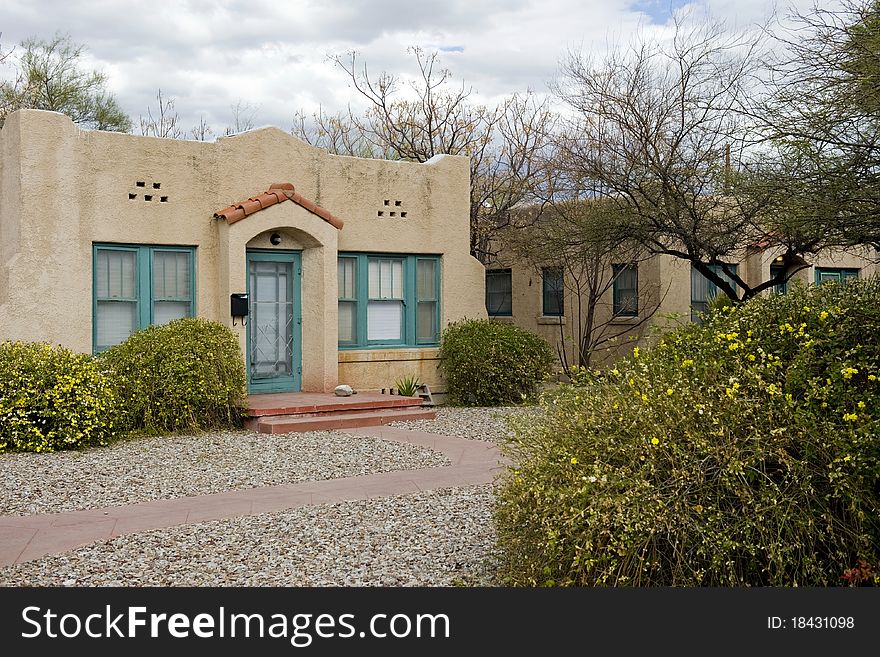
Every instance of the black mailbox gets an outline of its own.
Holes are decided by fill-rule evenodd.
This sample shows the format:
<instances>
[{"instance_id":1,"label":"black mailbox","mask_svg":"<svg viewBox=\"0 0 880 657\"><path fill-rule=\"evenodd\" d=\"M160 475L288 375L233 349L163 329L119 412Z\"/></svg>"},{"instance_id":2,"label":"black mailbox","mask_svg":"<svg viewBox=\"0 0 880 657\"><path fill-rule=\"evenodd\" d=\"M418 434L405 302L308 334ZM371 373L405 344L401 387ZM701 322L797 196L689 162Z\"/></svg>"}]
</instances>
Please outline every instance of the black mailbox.
<instances>
[{"instance_id":1,"label":"black mailbox","mask_svg":"<svg viewBox=\"0 0 880 657\"><path fill-rule=\"evenodd\" d=\"M249 307L248 294L231 294L231 313L232 317L246 317L249 313Z\"/></svg>"}]
</instances>

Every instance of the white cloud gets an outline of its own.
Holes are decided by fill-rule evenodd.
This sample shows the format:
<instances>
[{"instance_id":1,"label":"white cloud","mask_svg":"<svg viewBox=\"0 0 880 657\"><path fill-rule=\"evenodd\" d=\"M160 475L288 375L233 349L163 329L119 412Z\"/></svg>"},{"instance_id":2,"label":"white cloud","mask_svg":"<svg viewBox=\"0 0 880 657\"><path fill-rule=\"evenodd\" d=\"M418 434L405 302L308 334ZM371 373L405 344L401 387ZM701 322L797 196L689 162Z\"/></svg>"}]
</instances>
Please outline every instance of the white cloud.
<instances>
[{"instance_id":1,"label":"white cloud","mask_svg":"<svg viewBox=\"0 0 880 657\"><path fill-rule=\"evenodd\" d=\"M373 71L388 70L405 77L418 72L406 48L414 45L441 50L442 62L488 101L529 88L542 93L556 73L558 61L568 49L603 51L609 43L629 39L639 27L656 29L671 10L682 6L686 0L483 0L303 0L296 2L277 0L153 0L147 3L100 0L58 3L47 0L4 0L0 13L3 49L32 35L49 39L58 31L89 47L88 61L105 72L124 109L135 119L154 103L157 88L175 99L183 128L195 125L201 115L221 129L231 120L230 106L241 100L259 109L256 123L288 128L295 110L311 111L322 105L331 112L358 101L345 76L328 61L327 54L358 50ZM767 0L697 0L701 6L736 29L764 21L774 8ZM801 9L808 8L812 0L794 0Z\"/></svg>"}]
</instances>

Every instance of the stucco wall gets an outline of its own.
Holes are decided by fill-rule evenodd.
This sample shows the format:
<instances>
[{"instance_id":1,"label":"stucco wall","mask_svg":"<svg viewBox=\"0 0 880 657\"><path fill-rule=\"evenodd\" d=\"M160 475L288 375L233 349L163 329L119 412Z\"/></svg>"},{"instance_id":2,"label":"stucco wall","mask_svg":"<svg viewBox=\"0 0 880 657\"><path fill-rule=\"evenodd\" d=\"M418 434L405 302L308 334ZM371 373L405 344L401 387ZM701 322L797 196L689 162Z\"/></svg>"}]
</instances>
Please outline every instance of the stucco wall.
<instances>
[{"instance_id":1,"label":"stucco wall","mask_svg":"<svg viewBox=\"0 0 880 657\"><path fill-rule=\"evenodd\" d=\"M405 163L332 156L272 127L205 143L80 130L65 115L28 110L10 114L0 135L0 338L44 340L89 353L92 348L92 249L94 243L177 245L196 247L196 301L198 315L232 326L228 294L246 289L245 250L249 245L270 248L268 233L280 230L286 239L276 248L302 247L303 287L303 389L326 390L335 386L340 369L356 387L384 379L373 359L337 354L336 253L342 251L437 254L441 256L441 325L465 317L485 317L483 268L468 252L468 159L443 155L425 164ZM278 203L229 226L212 217L216 211L266 191L273 182L292 182L297 192L345 221L341 232L293 202ZM236 331L244 344L244 330L238 325ZM433 367L434 356L425 351Z\"/></svg>"},{"instance_id":2,"label":"stucco wall","mask_svg":"<svg viewBox=\"0 0 880 657\"><path fill-rule=\"evenodd\" d=\"M689 262L669 256L654 256L639 264L640 317L644 317L645 308L654 312L644 323L639 324L639 318L617 318L605 330L616 332L632 327L596 355L593 364L599 365L612 361L638 344L644 344L653 327L671 328L691 320L691 266ZM578 307L573 290L576 284L567 277L564 303L565 317L542 317L542 281L540 269L508 256L487 268L510 268L512 288L512 317L492 317L493 321L515 324L545 338L557 350L565 349L571 363L576 362L575 338ZM816 267L859 269L859 277L867 278L880 272L880 268L867 251L857 249L851 252L827 251L808 259L803 267L791 280L807 284L814 284ZM738 263L739 271L750 285L755 285L769 278L771 265L778 254L772 250L749 254ZM598 322L607 322L612 305L610 289L597 307Z\"/></svg>"}]
</instances>

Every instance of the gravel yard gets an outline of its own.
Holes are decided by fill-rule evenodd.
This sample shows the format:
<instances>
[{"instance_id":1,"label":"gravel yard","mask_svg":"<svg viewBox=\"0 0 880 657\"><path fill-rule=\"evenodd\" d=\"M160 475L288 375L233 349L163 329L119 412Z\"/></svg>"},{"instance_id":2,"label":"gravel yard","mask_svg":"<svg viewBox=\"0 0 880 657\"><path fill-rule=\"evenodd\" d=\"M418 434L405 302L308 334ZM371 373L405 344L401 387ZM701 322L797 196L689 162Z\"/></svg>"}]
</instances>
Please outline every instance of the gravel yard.
<instances>
[{"instance_id":1,"label":"gravel yard","mask_svg":"<svg viewBox=\"0 0 880 657\"><path fill-rule=\"evenodd\" d=\"M272 513L166 528L98 541L75 550L0 569L0 586L445 586L457 582L486 585L492 584L491 552L494 542L492 485L437 489L413 494L310 506ZM131 439L106 448L48 454L0 454L0 514L23 515L95 508L238 489L450 465L441 453L404 444L332 431L271 435L239 431L203 435ZM394 423L398 427L463 438L499 442L507 435L503 417L532 410L519 408L438 408L437 419Z\"/></svg>"},{"instance_id":2,"label":"gravel yard","mask_svg":"<svg viewBox=\"0 0 880 657\"><path fill-rule=\"evenodd\" d=\"M497 443L503 442L508 433L504 419L509 416L535 412L535 407L511 407L438 407L436 420L420 420L393 422L391 426L434 433L468 439L481 440Z\"/></svg>"},{"instance_id":3,"label":"gravel yard","mask_svg":"<svg viewBox=\"0 0 880 657\"><path fill-rule=\"evenodd\" d=\"M228 490L330 479L398 470L445 466L449 460L439 453L414 446L330 431L270 435L239 431L190 436L172 436L129 439L108 447L46 454L22 453L0 455L0 515L23 515L69 511L220 492Z\"/></svg>"},{"instance_id":4,"label":"gravel yard","mask_svg":"<svg viewBox=\"0 0 880 657\"><path fill-rule=\"evenodd\" d=\"M0 586L443 586L459 581L480 585L491 582L488 561L494 538L490 514L492 502L491 486L474 486L361 501L312 506L286 511L151 531L93 543L77 550L0 569Z\"/></svg>"}]
</instances>

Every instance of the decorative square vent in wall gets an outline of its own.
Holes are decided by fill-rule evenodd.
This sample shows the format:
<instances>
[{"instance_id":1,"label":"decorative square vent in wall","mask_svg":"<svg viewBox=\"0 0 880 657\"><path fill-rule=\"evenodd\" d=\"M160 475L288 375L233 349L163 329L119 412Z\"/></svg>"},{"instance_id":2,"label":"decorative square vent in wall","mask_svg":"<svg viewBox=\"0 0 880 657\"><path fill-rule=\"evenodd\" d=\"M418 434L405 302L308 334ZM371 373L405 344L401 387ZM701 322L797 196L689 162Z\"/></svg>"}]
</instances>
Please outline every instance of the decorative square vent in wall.
<instances>
[{"instance_id":1,"label":"decorative square vent in wall","mask_svg":"<svg viewBox=\"0 0 880 657\"><path fill-rule=\"evenodd\" d=\"M145 180L135 181L134 191L129 191L128 196L129 200L142 200L148 202L156 202L165 203L169 202L169 197L161 193L161 182L148 182Z\"/></svg>"},{"instance_id":2,"label":"decorative square vent in wall","mask_svg":"<svg viewBox=\"0 0 880 657\"><path fill-rule=\"evenodd\" d=\"M377 212L377 217L407 218L407 211L403 209L403 202L400 200L388 199L384 199L382 207Z\"/></svg>"}]
</instances>

